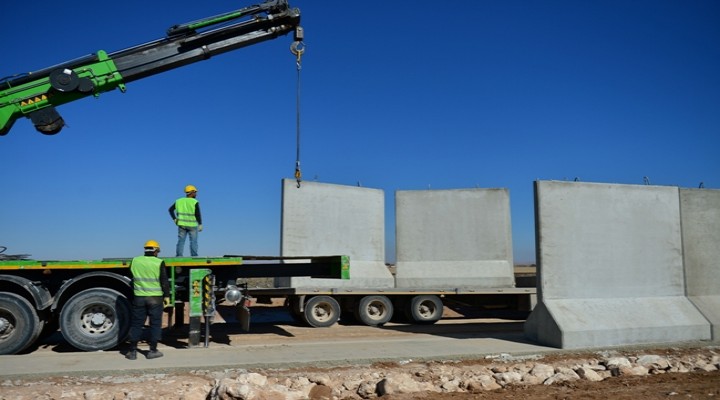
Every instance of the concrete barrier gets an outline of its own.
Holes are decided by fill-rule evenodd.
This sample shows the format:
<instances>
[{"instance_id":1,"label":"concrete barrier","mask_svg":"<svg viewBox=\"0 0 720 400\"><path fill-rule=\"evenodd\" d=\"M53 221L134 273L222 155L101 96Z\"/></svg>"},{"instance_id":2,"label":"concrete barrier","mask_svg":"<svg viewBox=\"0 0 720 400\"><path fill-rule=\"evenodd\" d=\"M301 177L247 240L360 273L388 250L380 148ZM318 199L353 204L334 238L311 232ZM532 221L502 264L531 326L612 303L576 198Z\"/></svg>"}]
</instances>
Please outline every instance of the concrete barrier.
<instances>
[{"instance_id":1,"label":"concrete barrier","mask_svg":"<svg viewBox=\"0 0 720 400\"><path fill-rule=\"evenodd\" d=\"M712 340L720 340L720 190L694 189L680 189L680 198L684 262L686 275L687 295L690 300L712 324Z\"/></svg>"},{"instance_id":2,"label":"concrete barrier","mask_svg":"<svg viewBox=\"0 0 720 400\"><path fill-rule=\"evenodd\" d=\"M458 189L445 190L397 191L395 195L396 201L396 281L399 288L465 288L514 287L511 226L508 189Z\"/></svg>"},{"instance_id":3,"label":"concrete barrier","mask_svg":"<svg viewBox=\"0 0 720 400\"><path fill-rule=\"evenodd\" d=\"M275 287L316 288L358 287L373 288L390 288L394 286L394 278L385 264L384 191L376 189L311 182L302 182L301 187L297 188L296 181L285 178L282 182L281 256L336 255L348 255L350 259L350 280L320 279L300 277L275 279Z\"/></svg>"},{"instance_id":4,"label":"concrete barrier","mask_svg":"<svg viewBox=\"0 0 720 400\"><path fill-rule=\"evenodd\" d=\"M546 181L536 181L535 187L538 282L538 304L524 325L527 337L546 345L567 349L647 343L673 342L711 339L710 324L685 295L679 188L668 187Z\"/></svg>"}]
</instances>

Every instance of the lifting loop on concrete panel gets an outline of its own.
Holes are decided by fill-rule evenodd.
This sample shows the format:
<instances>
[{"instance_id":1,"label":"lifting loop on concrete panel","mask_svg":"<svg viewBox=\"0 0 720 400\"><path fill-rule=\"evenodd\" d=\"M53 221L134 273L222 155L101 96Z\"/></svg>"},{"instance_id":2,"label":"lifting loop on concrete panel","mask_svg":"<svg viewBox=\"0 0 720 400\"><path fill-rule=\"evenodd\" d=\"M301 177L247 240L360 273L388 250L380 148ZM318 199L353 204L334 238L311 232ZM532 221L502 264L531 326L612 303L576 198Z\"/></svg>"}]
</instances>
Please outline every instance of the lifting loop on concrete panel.
<instances>
[{"instance_id":1,"label":"lifting loop on concrete panel","mask_svg":"<svg viewBox=\"0 0 720 400\"><path fill-rule=\"evenodd\" d=\"M302 39L302 30L299 36L296 32L296 41L293 42L290 47L291 52L296 56L297 77L296 98L296 156L295 173L294 175L297 182L297 188L300 188L302 179L302 174L300 168L300 109L301 87L301 57L305 50L305 45Z\"/></svg>"}]
</instances>

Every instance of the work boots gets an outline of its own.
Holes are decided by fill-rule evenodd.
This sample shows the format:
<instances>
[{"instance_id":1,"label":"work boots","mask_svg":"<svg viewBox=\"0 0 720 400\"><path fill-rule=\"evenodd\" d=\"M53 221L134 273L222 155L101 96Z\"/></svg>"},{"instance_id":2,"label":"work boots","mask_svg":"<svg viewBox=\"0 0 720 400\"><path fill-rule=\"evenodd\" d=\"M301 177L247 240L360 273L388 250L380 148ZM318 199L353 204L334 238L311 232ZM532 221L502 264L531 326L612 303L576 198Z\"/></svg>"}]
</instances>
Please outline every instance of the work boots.
<instances>
[{"instance_id":1,"label":"work boots","mask_svg":"<svg viewBox=\"0 0 720 400\"><path fill-rule=\"evenodd\" d=\"M137 352L134 348L126 353L126 359L131 360L136 360L137 358Z\"/></svg>"},{"instance_id":2,"label":"work boots","mask_svg":"<svg viewBox=\"0 0 720 400\"><path fill-rule=\"evenodd\" d=\"M147 359L153 359L163 357L163 353L156 349L154 350L150 350L146 356Z\"/></svg>"}]
</instances>

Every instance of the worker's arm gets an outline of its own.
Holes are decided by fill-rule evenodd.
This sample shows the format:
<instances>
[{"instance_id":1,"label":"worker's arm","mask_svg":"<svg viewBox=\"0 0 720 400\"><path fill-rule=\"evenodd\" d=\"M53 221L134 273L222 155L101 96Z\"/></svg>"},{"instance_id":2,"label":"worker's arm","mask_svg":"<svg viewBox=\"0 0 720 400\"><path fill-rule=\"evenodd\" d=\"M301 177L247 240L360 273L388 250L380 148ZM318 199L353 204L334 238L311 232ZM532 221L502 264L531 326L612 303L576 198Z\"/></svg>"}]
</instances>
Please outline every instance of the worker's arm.
<instances>
[{"instance_id":1,"label":"worker's arm","mask_svg":"<svg viewBox=\"0 0 720 400\"><path fill-rule=\"evenodd\" d=\"M170 297L170 287L167 274L167 269L165 264L164 261L161 263L160 270L160 281L164 298L169 297Z\"/></svg>"},{"instance_id":2,"label":"worker's arm","mask_svg":"<svg viewBox=\"0 0 720 400\"><path fill-rule=\"evenodd\" d=\"M168 210L170 214L171 218L171 219L175 220L177 218L175 213L175 209L176 207L174 202Z\"/></svg>"},{"instance_id":3,"label":"worker's arm","mask_svg":"<svg viewBox=\"0 0 720 400\"><path fill-rule=\"evenodd\" d=\"M195 207L195 216L197 221L199 225L202 225L202 220L199 203L197 203Z\"/></svg>"}]
</instances>

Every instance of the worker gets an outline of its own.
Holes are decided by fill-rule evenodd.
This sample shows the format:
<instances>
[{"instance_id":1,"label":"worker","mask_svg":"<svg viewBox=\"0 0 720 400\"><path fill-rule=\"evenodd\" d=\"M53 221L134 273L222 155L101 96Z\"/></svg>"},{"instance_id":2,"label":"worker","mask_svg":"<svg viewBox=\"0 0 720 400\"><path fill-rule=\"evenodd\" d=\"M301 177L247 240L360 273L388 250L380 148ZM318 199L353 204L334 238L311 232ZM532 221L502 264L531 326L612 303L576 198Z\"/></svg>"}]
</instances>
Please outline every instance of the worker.
<instances>
[{"instance_id":1,"label":"worker","mask_svg":"<svg viewBox=\"0 0 720 400\"><path fill-rule=\"evenodd\" d=\"M182 257L186 238L189 234L190 240L190 252L193 257L198 255L198 232L202 231L202 220L199 203L196 199L197 193L197 187L188 184L185 188L185 197L177 199L169 208L169 212L171 216L178 228L178 239L176 247L176 257Z\"/></svg>"},{"instance_id":2,"label":"worker","mask_svg":"<svg viewBox=\"0 0 720 400\"><path fill-rule=\"evenodd\" d=\"M144 255L133 258L130 265L130 269L133 280L133 294L131 324L129 333L130 349L126 355L126 359L133 360L137 358L138 345L146 319L149 317L150 325L149 352L145 355L148 360L164 356L157 348L162 334L162 314L164 308L170 307L170 288L164 261L156 256L161 252L159 243L151 239L144 244Z\"/></svg>"}]
</instances>

